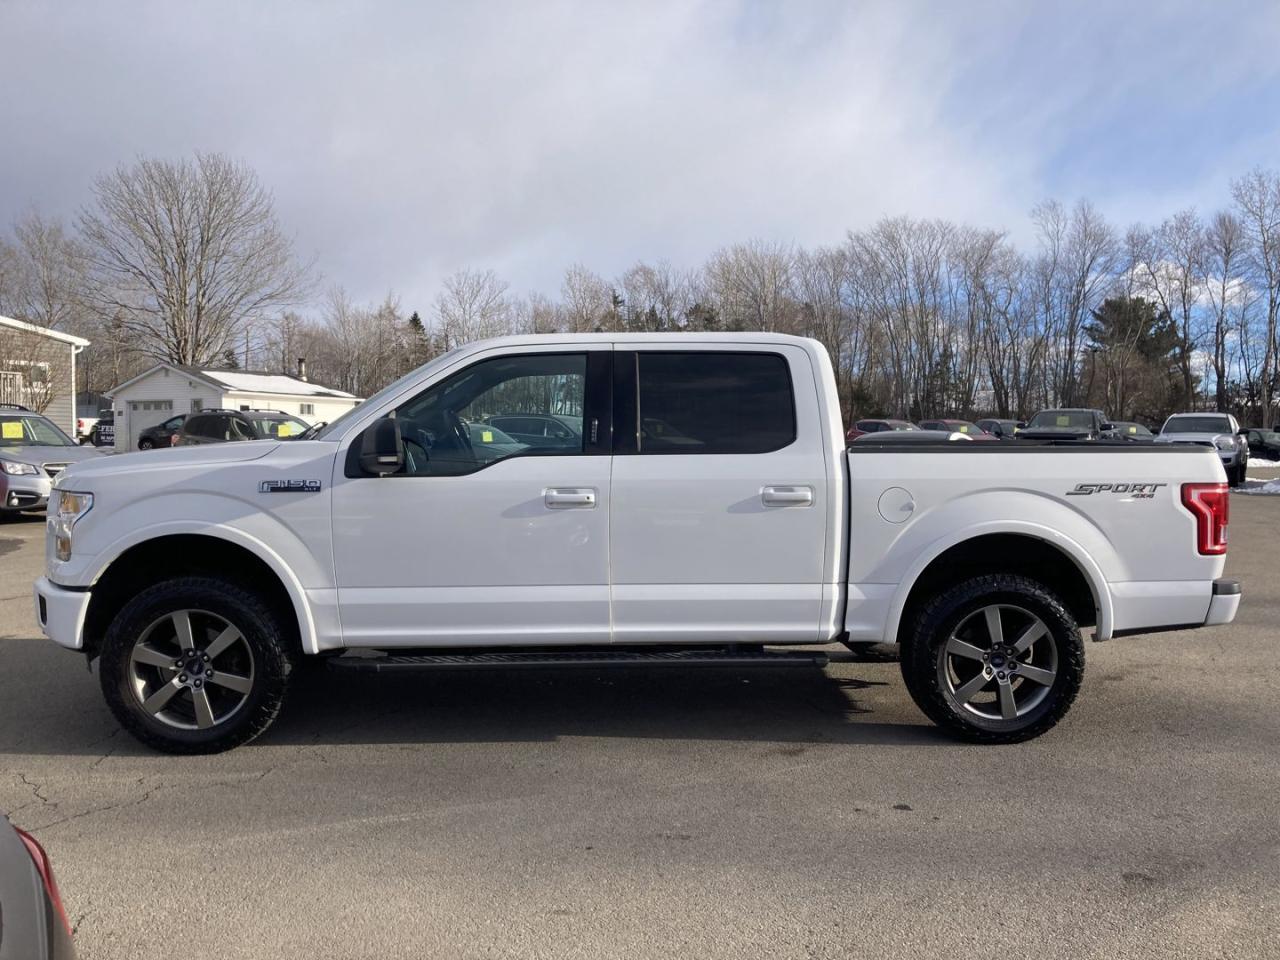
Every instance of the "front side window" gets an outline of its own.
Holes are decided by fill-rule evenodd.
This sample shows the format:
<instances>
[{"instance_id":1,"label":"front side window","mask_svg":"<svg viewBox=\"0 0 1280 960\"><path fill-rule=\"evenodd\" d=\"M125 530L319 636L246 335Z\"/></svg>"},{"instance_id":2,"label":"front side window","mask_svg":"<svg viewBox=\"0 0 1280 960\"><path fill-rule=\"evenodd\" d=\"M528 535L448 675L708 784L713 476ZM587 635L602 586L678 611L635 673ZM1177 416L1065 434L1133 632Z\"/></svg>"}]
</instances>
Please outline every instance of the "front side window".
<instances>
[{"instance_id":1,"label":"front side window","mask_svg":"<svg viewBox=\"0 0 1280 960\"><path fill-rule=\"evenodd\" d=\"M426 476L455 476L471 473L496 462L518 456L583 454L582 424L586 392L587 354L542 354L496 357L477 363L431 387L396 408L393 415L406 448L404 474Z\"/></svg>"},{"instance_id":2,"label":"front side window","mask_svg":"<svg viewBox=\"0 0 1280 960\"><path fill-rule=\"evenodd\" d=\"M783 355L763 353L698 351L668 352L637 352L638 412L638 454L754 454L775 451L792 443L796 437L795 405L789 369Z\"/></svg>"}]
</instances>

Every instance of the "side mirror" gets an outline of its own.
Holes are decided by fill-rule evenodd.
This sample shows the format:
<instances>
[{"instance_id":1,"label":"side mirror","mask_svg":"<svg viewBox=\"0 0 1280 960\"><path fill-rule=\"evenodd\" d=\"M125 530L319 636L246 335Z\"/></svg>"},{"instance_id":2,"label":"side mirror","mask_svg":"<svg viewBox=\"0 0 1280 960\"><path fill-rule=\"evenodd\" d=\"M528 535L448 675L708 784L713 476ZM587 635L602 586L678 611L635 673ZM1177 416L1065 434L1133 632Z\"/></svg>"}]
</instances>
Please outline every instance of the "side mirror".
<instances>
[{"instance_id":1,"label":"side mirror","mask_svg":"<svg viewBox=\"0 0 1280 960\"><path fill-rule=\"evenodd\" d=\"M1115 425L1110 422L1102 422L1099 429L1103 432L1109 432L1115 430Z\"/></svg>"},{"instance_id":2,"label":"side mirror","mask_svg":"<svg viewBox=\"0 0 1280 960\"><path fill-rule=\"evenodd\" d=\"M1027 422L1022 420L1018 420L1015 425L1015 429L1022 430L1027 428Z\"/></svg>"},{"instance_id":3,"label":"side mirror","mask_svg":"<svg viewBox=\"0 0 1280 960\"><path fill-rule=\"evenodd\" d=\"M360 463L361 469L369 475L384 476L396 473L403 468L405 458L403 441L397 423L394 419L382 418L364 432L361 438Z\"/></svg>"}]
</instances>

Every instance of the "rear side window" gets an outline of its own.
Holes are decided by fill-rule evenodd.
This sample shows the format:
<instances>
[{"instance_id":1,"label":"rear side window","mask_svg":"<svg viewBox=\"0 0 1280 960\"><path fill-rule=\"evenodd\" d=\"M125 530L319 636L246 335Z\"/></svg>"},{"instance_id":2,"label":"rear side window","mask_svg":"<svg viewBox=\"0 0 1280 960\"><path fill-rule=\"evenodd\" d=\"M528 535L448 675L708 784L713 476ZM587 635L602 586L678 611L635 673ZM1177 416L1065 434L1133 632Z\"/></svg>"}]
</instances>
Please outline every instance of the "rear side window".
<instances>
[{"instance_id":1,"label":"rear side window","mask_svg":"<svg viewBox=\"0 0 1280 960\"><path fill-rule=\"evenodd\" d=\"M193 416L185 424L186 432L190 435L204 437L218 437L219 435L216 431L216 417L210 416Z\"/></svg>"},{"instance_id":2,"label":"rear side window","mask_svg":"<svg viewBox=\"0 0 1280 960\"><path fill-rule=\"evenodd\" d=\"M699 351L676 353L638 351L638 453L643 454L751 454L772 452L790 444L796 439L796 415L791 379L786 359L779 354Z\"/></svg>"}]
</instances>

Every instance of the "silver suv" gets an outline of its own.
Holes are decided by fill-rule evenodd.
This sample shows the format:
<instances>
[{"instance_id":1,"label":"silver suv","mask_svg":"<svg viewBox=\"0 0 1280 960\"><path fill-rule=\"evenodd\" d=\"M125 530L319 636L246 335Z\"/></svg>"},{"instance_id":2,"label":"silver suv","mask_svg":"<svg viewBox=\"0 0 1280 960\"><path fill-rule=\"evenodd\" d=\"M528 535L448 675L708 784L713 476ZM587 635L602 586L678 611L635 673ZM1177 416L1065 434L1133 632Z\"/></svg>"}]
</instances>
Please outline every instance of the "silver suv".
<instances>
[{"instance_id":1,"label":"silver suv","mask_svg":"<svg viewBox=\"0 0 1280 960\"><path fill-rule=\"evenodd\" d=\"M18 404L0 404L0 515L26 510L43 509L47 503L53 480L68 464L104 455L96 447L79 445L47 418Z\"/></svg>"},{"instance_id":2,"label":"silver suv","mask_svg":"<svg viewBox=\"0 0 1280 960\"><path fill-rule=\"evenodd\" d=\"M1221 460L1231 486L1236 486L1244 481L1249 453L1247 438L1240 436L1240 426L1233 415L1217 412L1200 413L1181 413L1170 416L1165 422L1154 442L1162 443L1193 444L1215 448Z\"/></svg>"}]
</instances>

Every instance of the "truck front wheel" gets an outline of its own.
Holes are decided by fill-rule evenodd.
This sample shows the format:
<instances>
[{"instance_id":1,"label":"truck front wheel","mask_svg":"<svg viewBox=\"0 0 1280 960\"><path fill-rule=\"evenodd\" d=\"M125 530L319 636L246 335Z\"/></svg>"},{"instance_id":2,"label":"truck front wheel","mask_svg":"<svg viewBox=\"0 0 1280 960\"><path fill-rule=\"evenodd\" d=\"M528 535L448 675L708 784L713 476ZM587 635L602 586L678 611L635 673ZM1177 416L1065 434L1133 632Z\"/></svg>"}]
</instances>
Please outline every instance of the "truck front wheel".
<instances>
[{"instance_id":1,"label":"truck front wheel","mask_svg":"<svg viewBox=\"0 0 1280 960\"><path fill-rule=\"evenodd\" d=\"M1008 743L1032 739L1049 730L1068 712L1081 684L1084 667L1084 646L1077 623L1060 600L1043 584L1021 576L998 574L975 577L946 588L920 610L902 650L901 669L909 692L921 709L937 724L967 740L988 743Z\"/></svg>"},{"instance_id":2,"label":"truck front wheel","mask_svg":"<svg viewBox=\"0 0 1280 960\"><path fill-rule=\"evenodd\" d=\"M272 611L258 596L238 584L207 577L182 577L163 581L145 589L121 609L108 628L100 652L100 681L106 700L119 722L138 740L160 751L186 754L219 752L249 741L266 730L281 710L293 661L290 648Z\"/></svg>"}]
</instances>

